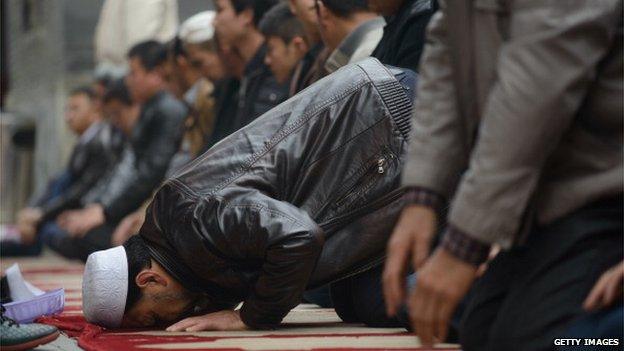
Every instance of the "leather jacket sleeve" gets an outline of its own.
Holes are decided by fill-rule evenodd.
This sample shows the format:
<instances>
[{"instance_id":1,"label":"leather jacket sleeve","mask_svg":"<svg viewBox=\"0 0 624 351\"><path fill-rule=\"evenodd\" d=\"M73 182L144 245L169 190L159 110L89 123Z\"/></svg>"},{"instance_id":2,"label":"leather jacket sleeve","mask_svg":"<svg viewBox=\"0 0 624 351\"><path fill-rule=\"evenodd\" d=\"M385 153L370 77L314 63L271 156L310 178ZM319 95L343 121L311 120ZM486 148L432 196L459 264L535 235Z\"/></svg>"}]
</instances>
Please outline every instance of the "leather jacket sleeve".
<instances>
[{"instance_id":1,"label":"leather jacket sleeve","mask_svg":"<svg viewBox=\"0 0 624 351\"><path fill-rule=\"evenodd\" d=\"M241 310L241 318L246 325L258 329L276 327L291 309L300 303L301 297L321 251L324 240L321 228L311 219L307 213L290 204L270 198L261 194L255 194L235 204L224 202L220 202L217 208L218 233L212 232L210 239L222 254L236 261L261 262L261 272L252 290L245 300Z\"/></svg>"},{"instance_id":2,"label":"leather jacket sleeve","mask_svg":"<svg viewBox=\"0 0 624 351\"><path fill-rule=\"evenodd\" d=\"M119 220L129 213L137 209L150 195L163 179L172 157L178 149L182 133L182 121L184 117L184 113L179 116L175 116L156 110L154 118L158 119L148 131L151 135L150 139L141 152L142 158L133 150L125 150L122 161L111 174L107 190L98 201L103 206L107 220L112 221ZM134 158L133 162L127 158Z\"/></svg>"}]
</instances>

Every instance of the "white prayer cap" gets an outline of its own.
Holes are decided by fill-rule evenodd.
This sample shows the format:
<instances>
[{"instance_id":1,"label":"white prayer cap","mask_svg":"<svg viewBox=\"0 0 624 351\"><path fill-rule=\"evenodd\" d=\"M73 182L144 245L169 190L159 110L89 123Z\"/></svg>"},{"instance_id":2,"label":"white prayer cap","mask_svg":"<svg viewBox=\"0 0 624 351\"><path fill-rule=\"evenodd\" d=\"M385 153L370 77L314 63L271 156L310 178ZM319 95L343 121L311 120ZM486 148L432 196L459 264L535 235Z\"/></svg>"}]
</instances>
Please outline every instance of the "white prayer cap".
<instances>
[{"instance_id":1,"label":"white prayer cap","mask_svg":"<svg viewBox=\"0 0 624 351\"><path fill-rule=\"evenodd\" d=\"M93 323L110 328L115 328L120 326L123 318L127 296L128 282L128 268L126 252L123 246L119 246L107 250L99 251L92 253L87 260L84 272L82 290L83 312L85 317L88 322Z\"/></svg>"},{"instance_id":2,"label":"white prayer cap","mask_svg":"<svg viewBox=\"0 0 624 351\"><path fill-rule=\"evenodd\" d=\"M201 12L194 15L189 18L181 24L178 35L181 40L185 43L194 44L200 43L211 40L214 36L215 31L213 22L216 15L215 11L204 11L206 12Z\"/></svg>"}]
</instances>

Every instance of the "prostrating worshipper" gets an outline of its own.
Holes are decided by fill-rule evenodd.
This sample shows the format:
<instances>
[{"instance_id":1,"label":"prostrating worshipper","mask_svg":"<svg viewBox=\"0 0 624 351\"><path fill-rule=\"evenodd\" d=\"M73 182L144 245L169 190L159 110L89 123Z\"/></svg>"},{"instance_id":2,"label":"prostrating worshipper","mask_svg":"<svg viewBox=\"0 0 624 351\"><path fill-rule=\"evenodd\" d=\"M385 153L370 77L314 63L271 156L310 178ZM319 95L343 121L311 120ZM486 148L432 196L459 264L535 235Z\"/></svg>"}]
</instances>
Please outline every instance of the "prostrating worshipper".
<instances>
[{"instance_id":1,"label":"prostrating worshipper","mask_svg":"<svg viewBox=\"0 0 624 351\"><path fill-rule=\"evenodd\" d=\"M222 141L162 184L147 210L145 223L138 233L121 246L92 254L87 261L83 282L83 310L87 321L108 327L167 327L169 331L230 330L276 328L288 312L299 303L305 290L330 284L337 313L348 322L360 321L372 326L407 326L406 319L386 317L380 281L385 245L402 206L404 192L399 185L409 129L415 76L411 71L389 68L372 58L347 66L313 85ZM242 301L242 309L234 309Z\"/></svg>"}]
</instances>

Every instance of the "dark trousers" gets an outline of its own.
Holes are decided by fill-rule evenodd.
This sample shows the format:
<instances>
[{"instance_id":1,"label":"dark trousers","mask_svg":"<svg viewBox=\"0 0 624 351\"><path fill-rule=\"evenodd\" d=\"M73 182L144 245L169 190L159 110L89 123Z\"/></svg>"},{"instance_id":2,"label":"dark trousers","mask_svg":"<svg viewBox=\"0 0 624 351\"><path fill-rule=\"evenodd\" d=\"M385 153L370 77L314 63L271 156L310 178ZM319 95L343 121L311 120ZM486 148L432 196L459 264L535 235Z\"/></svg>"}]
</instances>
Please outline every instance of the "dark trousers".
<instances>
[{"instance_id":1,"label":"dark trousers","mask_svg":"<svg viewBox=\"0 0 624 351\"><path fill-rule=\"evenodd\" d=\"M623 259L623 235L622 196L616 198L595 203L577 211L549 225L532 230L525 245L501 253L491 262L487 271L471 290L471 296L460 326L460 341L464 351L505 351L521 350L534 351L555 349L554 338L565 338L571 321L583 314L582 303L601 274Z\"/></svg>"},{"instance_id":2,"label":"dark trousers","mask_svg":"<svg viewBox=\"0 0 624 351\"><path fill-rule=\"evenodd\" d=\"M86 262L88 255L96 251L107 249L111 247L111 238L116 225L107 223L93 229L86 233L84 237L76 238L72 237L54 223L49 223L42 229L46 230L40 234L45 234L43 239L45 244L53 250L63 256L70 259L79 259Z\"/></svg>"},{"instance_id":3,"label":"dark trousers","mask_svg":"<svg viewBox=\"0 0 624 351\"><path fill-rule=\"evenodd\" d=\"M348 323L364 323L370 327L402 327L409 328L409 324L407 315L404 310L396 317L390 318L386 316L381 277L383 269L383 265L378 266L365 272L332 284L330 287L331 298L336 312L341 319Z\"/></svg>"}]
</instances>

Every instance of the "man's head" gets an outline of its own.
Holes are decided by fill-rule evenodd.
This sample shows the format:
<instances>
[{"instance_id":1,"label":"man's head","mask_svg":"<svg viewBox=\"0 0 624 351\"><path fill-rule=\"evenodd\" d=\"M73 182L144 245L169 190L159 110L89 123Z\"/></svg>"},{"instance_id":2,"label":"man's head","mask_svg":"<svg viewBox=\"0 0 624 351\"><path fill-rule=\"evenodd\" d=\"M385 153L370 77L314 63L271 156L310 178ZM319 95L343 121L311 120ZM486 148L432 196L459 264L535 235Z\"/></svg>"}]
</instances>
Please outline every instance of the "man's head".
<instances>
[{"instance_id":1,"label":"man's head","mask_svg":"<svg viewBox=\"0 0 624 351\"><path fill-rule=\"evenodd\" d=\"M328 48L332 50L336 49L345 37L358 25L366 20L370 19L376 15L368 8L368 0L316 0L316 7L319 20L319 28L322 40Z\"/></svg>"},{"instance_id":2,"label":"man's head","mask_svg":"<svg viewBox=\"0 0 624 351\"><path fill-rule=\"evenodd\" d=\"M406 0L368 0L371 10L384 16L392 16L396 14L400 9L403 4L404 4Z\"/></svg>"},{"instance_id":3,"label":"man's head","mask_svg":"<svg viewBox=\"0 0 624 351\"><path fill-rule=\"evenodd\" d=\"M320 35L318 27L318 18L315 6L315 0L289 0L289 3L291 11L302 23L308 40L310 45L314 44L320 40Z\"/></svg>"},{"instance_id":4,"label":"man's head","mask_svg":"<svg viewBox=\"0 0 624 351\"><path fill-rule=\"evenodd\" d=\"M86 131L92 123L100 119L98 111L96 91L88 87L80 87L71 92L67 102L65 116L65 120L68 126L76 135L80 135Z\"/></svg>"},{"instance_id":5,"label":"man's head","mask_svg":"<svg viewBox=\"0 0 624 351\"><path fill-rule=\"evenodd\" d=\"M186 314L190 314L194 306L195 298L161 266L153 260L145 243L140 236L134 235L124 245L127 257L128 271L128 290L123 319L121 327L165 327L179 320Z\"/></svg>"},{"instance_id":6,"label":"man's head","mask_svg":"<svg viewBox=\"0 0 624 351\"><path fill-rule=\"evenodd\" d=\"M139 116L139 106L132 99L125 83L124 79L120 79L111 83L104 95L103 100L103 106L104 116L116 127L126 135L129 136Z\"/></svg>"},{"instance_id":7,"label":"man's head","mask_svg":"<svg viewBox=\"0 0 624 351\"><path fill-rule=\"evenodd\" d=\"M157 93L166 87L165 72L165 65L167 58L167 51L165 45L153 40L149 40L135 45L129 51L127 56L129 60L129 72L126 78L129 89L133 99L139 103L144 103Z\"/></svg>"},{"instance_id":8,"label":"man's head","mask_svg":"<svg viewBox=\"0 0 624 351\"><path fill-rule=\"evenodd\" d=\"M265 58L265 62L270 68L279 83L284 83L288 81L292 73L298 62L302 59L309 48L305 38L305 34L303 26L299 20L293 15L286 3L282 3L277 5L267 12L260 23L260 29L267 41L268 50Z\"/></svg>"},{"instance_id":9,"label":"man's head","mask_svg":"<svg viewBox=\"0 0 624 351\"><path fill-rule=\"evenodd\" d=\"M145 243L140 236L134 235L124 245L91 254L86 263L83 281L83 311L87 321L112 328L165 327L179 320L191 312L195 302L192 294L188 292L169 274L157 263L153 260Z\"/></svg>"},{"instance_id":10,"label":"man's head","mask_svg":"<svg viewBox=\"0 0 624 351\"><path fill-rule=\"evenodd\" d=\"M166 78L168 85L168 90L177 97L181 99L184 95L201 77L201 72L199 68L192 65L187 52L181 39L177 36L168 43L167 63L165 66Z\"/></svg>"},{"instance_id":11,"label":"man's head","mask_svg":"<svg viewBox=\"0 0 624 351\"><path fill-rule=\"evenodd\" d=\"M213 11L206 11L197 14L186 20L181 26L179 32L179 37L183 44L183 48L190 65L200 71L203 76L212 81L217 81L224 78L226 70L219 56L215 33L214 23L214 19L217 14Z\"/></svg>"},{"instance_id":12,"label":"man's head","mask_svg":"<svg viewBox=\"0 0 624 351\"><path fill-rule=\"evenodd\" d=\"M228 46L234 45L238 42L243 41L254 32L258 32L258 24L265 13L279 1L277 0L215 0L217 12L215 23L215 27L220 39Z\"/></svg>"}]
</instances>

